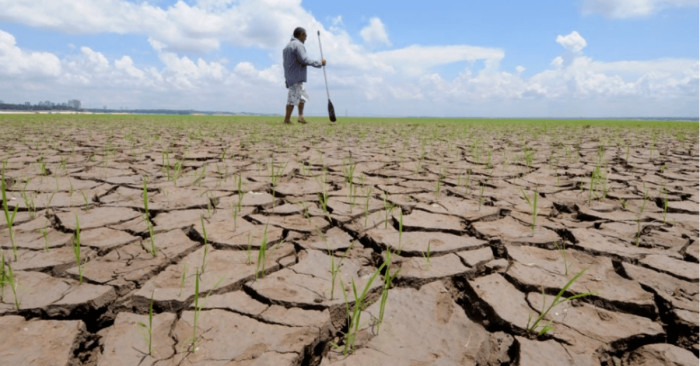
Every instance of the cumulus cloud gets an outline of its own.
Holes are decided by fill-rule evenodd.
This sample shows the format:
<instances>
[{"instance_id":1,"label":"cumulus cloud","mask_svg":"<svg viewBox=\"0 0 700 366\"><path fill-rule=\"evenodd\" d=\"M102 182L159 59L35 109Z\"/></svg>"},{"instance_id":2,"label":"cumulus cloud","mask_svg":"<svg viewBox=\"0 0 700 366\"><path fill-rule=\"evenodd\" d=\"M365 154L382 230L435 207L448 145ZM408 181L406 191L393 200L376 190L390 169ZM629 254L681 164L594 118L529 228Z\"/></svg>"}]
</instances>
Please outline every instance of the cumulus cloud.
<instances>
[{"instance_id":1,"label":"cumulus cloud","mask_svg":"<svg viewBox=\"0 0 700 366\"><path fill-rule=\"evenodd\" d=\"M42 76L55 77L59 75L61 71L61 66L59 58L50 53L25 51L18 47L14 36L4 31L0 30L0 75L21 76L27 77Z\"/></svg>"},{"instance_id":2,"label":"cumulus cloud","mask_svg":"<svg viewBox=\"0 0 700 366\"><path fill-rule=\"evenodd\" d=\"M71 33L88 34L107 33L144 35L160 42L167 48L174 51L186 51L205 52L220 48L222 41L236 46L268 48L278 47L297 25L320 27L312 15L302 8L300 0L252 0L230 1L218 0L200 1L192 5L180 0L165 9L146 2L135 3L124 0L0 0L0 21L17 22L37 27Z\"/></svg>"},{"instance_id":3,"label":"cumulus cloud","mask_svg":"<svg viewBox=\"0 0 700 366\"><path fill-rule=\"evenodd\" d=\"M614 18L625 18L646 17L668 8L677 7L698 7L698 0L584 0L582 6L583 12L587 14L601 14L607 17Z\"/></svg>"},{"instance_id":4,"label":"cumulus cloud","mask_svg":"<svg viewBox=\"0 0 700 366\"><path fill-rule=\"evenodd\" d=\"M390 46L391 44L389 37L384 24L379 18L375 17L370 19L369 24L361 30L360 34L366 44L371 45L383 45Z\"/></svg>"},{"instance_id":5,"label":"cumulus cloud","mask_svg":"<svg viewBox=\"0 0 700 366\"><path fill-rule=\"evenodd\" d=\"M282 76L283 72L282 68L278 65L274 65L267 69L259 69L249 62L240 62L234 67L233 72L239 77L245 79L249 82L253 83L266 82L272 84L283 85L284 81Z\"/></svg>"},{"instance_id":6,"label":"cumulus cloud","mask_svg":"<svg viewBox=\"0 0 700 366\"><path fill-rule=\"evenodd\" d=\"M394 71L398 70L406 74L413 76L417 76L434 67L441 65L449 64L462 61L473 62L480 60L484 61L487 67L496 67L501 59L504 57L504 51L494 48L479 47L463 45L441 46L427 46L413 45L408 47L374 53L373 57L380 61L388 68Z\"/></svg>"},{"instance_id":7,"label":"cumulus cloud","mask_svg":"<svg viewBox=\"0 0 700 366\"><path fill-rule=\"evenodd\" d=\"M208 62L200 57L195 61L186 56L180 57L174 53L168 52L163 52L159 56L165 67L162 73L164 80L170 85L180 90L194 92L212 83L220 83L226 79L228 72L222 63L214 61Z\"/></svg>"},{"instance_id":8,"label":"cumulus cloud","mask_svg":"<svg viewBox=\"0 0 700 366\"><path fill-rule=\"evenodd\" d=\"M107 70L110 66L109 62L105 56L101 53L93 50L88 47L81 47L81 52L84 57L83 69L87 71L96 72L103 72Z\"/></svg>"},{"instance_id":9,"label":"cumulus cloud","mask_svg":"<svg viewBox=\"0 0 700 366\"><path fill-rule=\"evenodd\" d=\"M130 29L142 27L143 23L138 21L150 17L158 19L163 19L163 11L159 8L144 4L140 5L120 0L77 0L73 1L65 0L1 0L0 5L4 10L0 15L0 20L18 22L33 26L59 30L71 33L87 33L110 32L121 34L129 33Z\"/></svg>"},{"instance_id":10,"label":"cumulus cloud","mask_svg":"<svg viewBox=\"0 0 700 366\"><path fill-rule=\"evenodd\" d=\"M572 31L571 33L565 36L559 35L556 38L556 42L558 43L567 50L574 53L578 53L582 51L587 45L586 40L576 31Z\"/></svg>"},{"instance_id":11,"label":"cumulus cloud","mask_svg":"<svg viewBox=\"0 0 700 366\"><path fill-rule=\"evenodd\" d=\"M566 36L559 36L556 41L564 47L568 60L561 56L554 57L550 68L536 72L527 78L522 75L523 68L516 67L515 73L504 72L497 67L485 67L480 70L473 71L468 68L457 77L449 80L434 72L420 76L420 94L413 92L409 83L405 90L411 92L406 95L397 94L393 88L383 93L393 95L397 98L420 95L438 111L447 114L464 115L521 116L525 114L544 116L548 115L609 117L614 116L631 116L692 115L698 112L698 61L691 59L669 59L604 62L595 60L582 54L585 41L576 31ZM403 105L404 110L421 104L414 101ZM501 60L496 53L487 58L482 52L483 59Z\"/></svg>"},{"instance_id":12,"label":"cumulus cloud","mask_svg":"<svg viewBox=\"0 0 700 366\"><path fill-rule=\"evenodd\" d=\"M138 79L142 79L146 76L144 72L136 67L135 66L131 57L125 55L119 59L115 60L114 64L116 69L122 71L132 78Z\"/></svg>"}]
</instances>

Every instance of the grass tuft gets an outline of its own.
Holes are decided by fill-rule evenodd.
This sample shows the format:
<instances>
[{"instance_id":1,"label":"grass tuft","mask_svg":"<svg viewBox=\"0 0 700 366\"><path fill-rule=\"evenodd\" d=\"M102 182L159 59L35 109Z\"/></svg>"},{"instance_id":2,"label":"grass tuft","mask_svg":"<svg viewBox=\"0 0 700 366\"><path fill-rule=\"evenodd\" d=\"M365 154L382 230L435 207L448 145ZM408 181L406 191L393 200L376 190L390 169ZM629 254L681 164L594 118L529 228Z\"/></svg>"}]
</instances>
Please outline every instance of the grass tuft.
<instances>
[{"instance_id":1,"label":"grass tuft","mask_svg":"<svg viewBox=\"0 0 700 366\"><path fill-rule=\"evenodd\" d=\"M204 248L201 267L200 266L202 274L205 270L206 263L206 259L208 252L209 248L208 243L208 239L204 223L203 217L201 216L200 215L200 220L202 229L202 233L204 241Z\"/></svg>"},{"instance_id":2,"label":"grass tuft","mask_svg":"<svg viewBox=\"0 0 700 366\"><path fill-rule=\"evenodd\" d=\"M531 199L521 188L521 192L528 205L531 207L532 223L531 225L532 235L534 235L535 231L537 215L537 206L538 194L537 187L535 190Z\"/></svg>"},{"instance_id":3,"label":"grass tuft","mask_svg":"<svg viewBox=\"0 0 700 366\"><path fill-rule=\"evenodd\" d=\"M13 225L15 218L17 212L19 208L17 204L11 214L8 206L6 192L6 187L5 174L6 166L7 162L5 160L2 165L2 172L0 185L0 189L2 197L3 209L5 218L9 233L10 240L15 262L17 259L17 249L16 244L14 240L14 234Z\"/></svg>"},{"instance_id":4,"label":"grass tuft","mask_svg":"<svg viewBox=\"0 0 700 366\"><path fill-rule=\"evenodd\" d=\"M150 243L150 252L154 258L157 254L154 238L154 234L153 225L150 219L150 215L148 205L148 198L147 181L145 177L143 179L143 192L144 212L145 210L144 219L148 228Z\"/></svg>"},{"instance_id":5,"label":"grass tuft","mask_svg":"<svg viewBox=\"0 0 700 366\"><path fill-rule=\"evenodd\" d=\"M546 333L552 330L551 323L551 319L546 325L540 325L540 323L547 315L552 308L565 302L584 297L597 294L594 292L581 293L566 297L563 297L564 294L575 281L586 272L587 268L586 268L571 278L559 292L552 301L545 309L546 304L543 301L543 308L540 312L539 316L532 323L532 314L530 314L526 328L527 332L531 334L536 333L538 336ZM543 298L544 296L544 289L543 291Z\"/></svg>"},{"instance_id":6,"label":"grass tuft","mask_svg":"<svg viewBox=\"0 0 700 366\"><path fill-rule=\"evenodd\" d=\"M366 301L369 290L372 284L376 279L380 273L386 266L386 261L372 274L361 293L358 294L357 288L354 279L351 280L352 292L354 299L354 304L351 312L350 308L350 303L345 288L341 287L346 306L346 312L348 316L348 329L345 335L343 353L346 355L353 352L355 346L357 334L360 325L361 315L368 305Z\"/></svg>"},{"instance_id":7,"label":"grass tuft","mask_svg":"<svg viewBox=\"0 0 700 366\"><path fill-rule=\"evenodd\" d=\"M153 307L154 291L151 296L150 301L148 316L148 325L142 322L137 323L143 333L143 335L148 347L148 355L152 355L152 341L153 319Z\"/></svg>"},{"instance_id":8,"label":"grass tuft","mask_svg":"<svg viewBox=\"0 0 700 366\"><path fill-rule=\"evenodd\" d=\"M385 309L389 291L392 285L393 280L397 277L400 272L400 269L398 269L392 273L391 270L392 255L391 251L388 247L385 255L385 259L383 265L381 265L385 268L384 279L384 285L382 291L380 302L380 308L378 320L376 325L377 327L376 331L378 335L384 317Z\"/></svg>"},{"instance_id":9,"label":"grass tuft","mask_svg":"<svg viewBox=\"0 0 700 366\"><path fill-rule=\"evenodd\" d=\"M12 267L9 262L5 264L3 255L3 261L2 265L7 269L3 269L3 273L4 281L10 288L13 294L15 306L16 310L20 310L20 301L17 294L17 289L19 284L14 274Z\"/></svg>"},{"instance_id":10,"label":"grass tuft","mask_svg":"<svg viewBox=\"0 0 700 366\"><path fill-rule=\"evenodd\" d=\"M75 217L76 219L76 230L74 234L73 247L74 255L78 266L79 276L79 283L82 284L83 280L83 267L81 257L81 250L80 229L80 225L77 213Z\"/></svg>"},{"instance_id":11,"label":"grass tuft","mask_svg":"<svg viewBox=\"0 0 700 366\"><path fill-rule=\"evenodd\" d=\"M265 264L267 248L267 230L268 226L266 225L264 230L262 242L259 249L256 268L255 277L256 281L259 278L264 278L265 272Z\"/></svg>"}]
</instances>

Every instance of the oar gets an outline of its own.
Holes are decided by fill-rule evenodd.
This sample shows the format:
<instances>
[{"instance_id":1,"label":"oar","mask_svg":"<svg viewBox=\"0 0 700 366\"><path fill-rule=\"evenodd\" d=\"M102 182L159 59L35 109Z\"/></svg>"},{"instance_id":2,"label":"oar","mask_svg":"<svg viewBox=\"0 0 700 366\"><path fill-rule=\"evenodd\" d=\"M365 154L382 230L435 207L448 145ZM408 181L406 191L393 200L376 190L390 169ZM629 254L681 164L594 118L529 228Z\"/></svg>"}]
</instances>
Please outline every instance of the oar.
<instances>
[{"instance_id":1,"label":"oar","mask_svg":"<svg viewBox=\"0 0 700 366\"><path fill-rule=\"evenodd\" d=\"M326 89L327 93L328 101L328 106L329 118L331 122L336 122L336 118L334 108L332 103L330 99L330 96L328 86L326 73L325 66L323 66L323 70ZM320 31L317 31L319 41L319 45L321 56L322 60L323 59L323 55L320 36Z\"/></svg>"}]
</instances>

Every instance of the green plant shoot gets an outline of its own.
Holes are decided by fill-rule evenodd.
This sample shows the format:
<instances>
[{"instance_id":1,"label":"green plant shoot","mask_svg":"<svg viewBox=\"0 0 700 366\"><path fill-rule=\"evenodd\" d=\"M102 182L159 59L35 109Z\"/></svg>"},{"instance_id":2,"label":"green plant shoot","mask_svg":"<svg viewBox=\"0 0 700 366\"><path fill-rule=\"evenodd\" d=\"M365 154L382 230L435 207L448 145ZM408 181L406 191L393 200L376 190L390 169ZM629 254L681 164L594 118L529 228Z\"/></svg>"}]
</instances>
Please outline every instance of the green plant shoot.
<instances>
[{"instance_id":1,"label":"green plant shoot","mask_svg":"<svg viewBox=\"0 0 700 366\"><path fill-rule=\"evenodd\" d=\"M75 216L76 220L76 228L74 236L73 245L73 249L76 262L78 266L79 276L79 283L82 284L83 278L83 269L81 257L81 250L80 229L80 225L77 213Z\"/></svg>"},{"instance_id":2,"label":"green plant shoot","mask_svg":"<svg viewBox=\"0 0 700 366\"><path fill-rule=\"evenodd\" d=\"M8 207L6 192L6 185L5 176L6 162L3 162L2 171L1 190L3 206L3 209L9 233L10 240L13 252L14 260L17 261L17 248L14 239L14 234L13 225L15 218L17 212L19 208L19 205L15 205L14 211L10 214L10 211Z\"/></svg>"},{"instance_id":3,"label":"green plant shoot","mask_svg":"<svg viewBox=\"0 0 700 366\"><path fill-rule=\"evenodd\" d=\"M150 300L149 310L148 315L148 325L142 322L137 323L143 333L143 335L148 347L148 354L152 356L152 342L153 320L153 305L154 293L153 291Z\"/></svg>"},{"instance_id":4,"label":"green plant shoot","mask_svg":"<svg viewBox=\"0 0 700 366\"><path fill-rule=\"evenodd\" d=\"M538 331L539 324L547 315L551 309L558 305L568 301L596 294L595 292L589 292L576 294L568 297L563 297L564 294L575 281L584 274L587 268L573 276L558 293L548 307L544 308L545 304L543 302L543 308L538 317L532 322L532 315L529 317L526 329L529 333L537 332L537 335L541 335L547 333L552 329L550 325L551 321Z\"/></svg>"}]
</instances>

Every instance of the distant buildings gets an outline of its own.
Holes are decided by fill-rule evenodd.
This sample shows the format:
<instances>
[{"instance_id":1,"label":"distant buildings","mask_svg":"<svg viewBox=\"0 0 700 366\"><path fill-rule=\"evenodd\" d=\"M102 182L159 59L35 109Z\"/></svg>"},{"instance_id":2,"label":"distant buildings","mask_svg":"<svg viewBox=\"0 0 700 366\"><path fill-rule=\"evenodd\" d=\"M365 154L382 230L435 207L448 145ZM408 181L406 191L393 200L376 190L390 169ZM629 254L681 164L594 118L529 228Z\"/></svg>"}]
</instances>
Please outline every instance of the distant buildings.
<instances>
[{"instance_id":1,"label":"distant buildings","mask_svg":"<svg viewBox=\"0 0 700 366\"><path fill-rule=\"evenodd\" d=\"M65 103L56 103L49 101L41 101L34 105L33 106L30 102L26 102L21 104L7 103L0 101L0 110L8 110L31 111L41 111L62 110L62 111L69 110L80 111L82 108L81 100L73 99Z\"/></svg>"}]
</instances>

